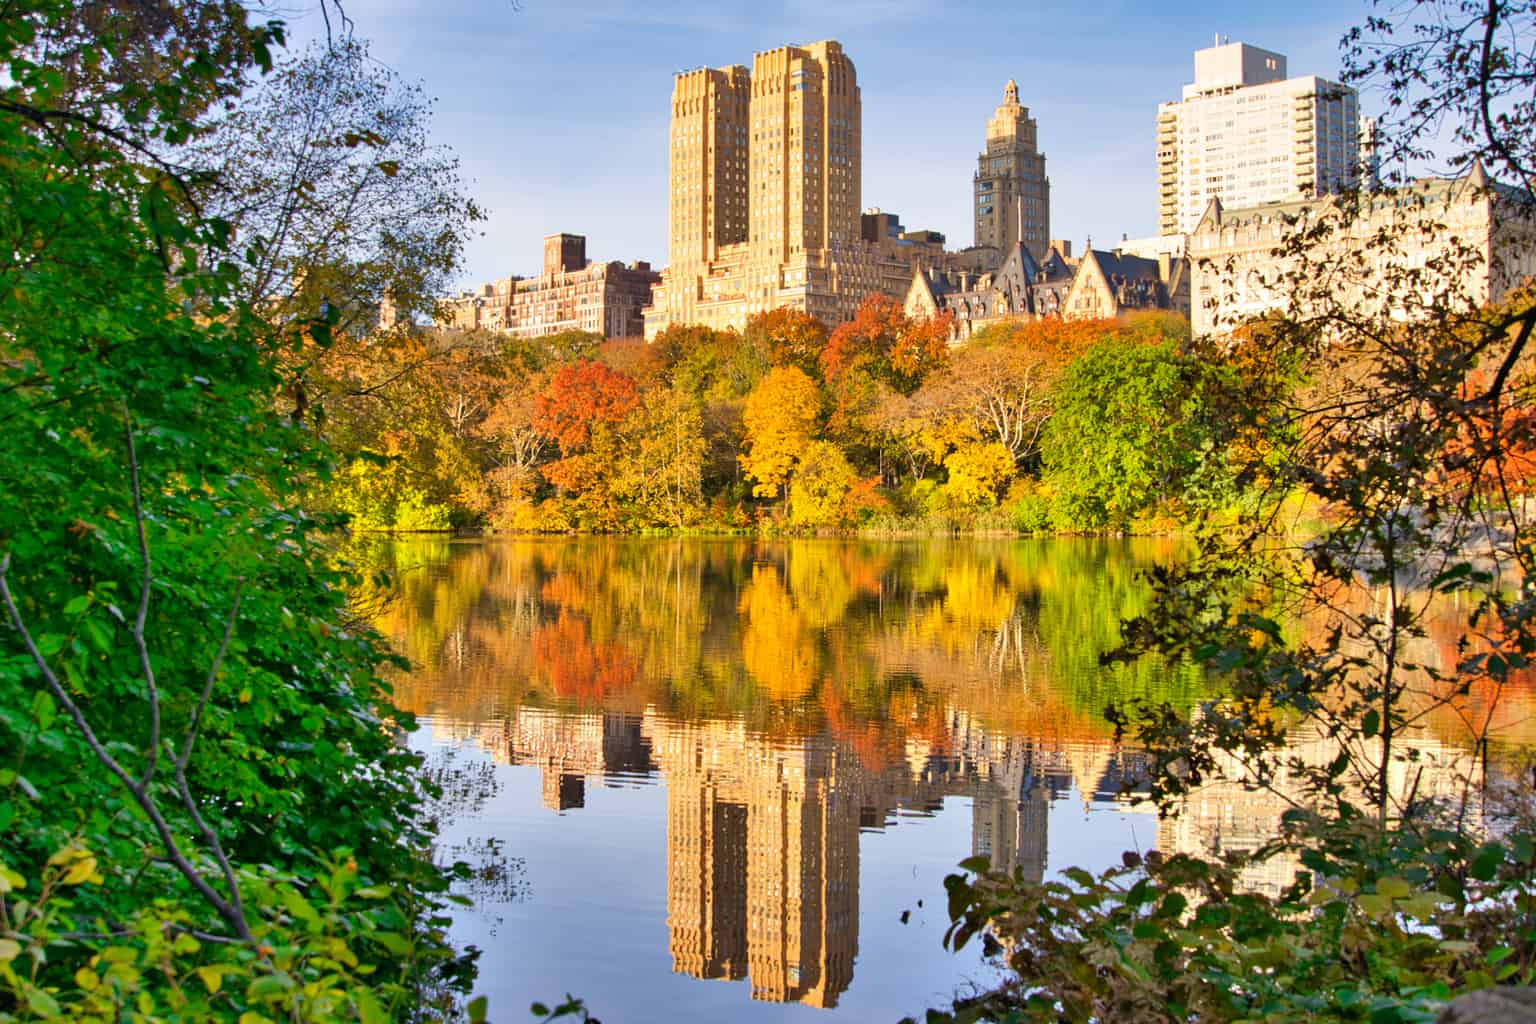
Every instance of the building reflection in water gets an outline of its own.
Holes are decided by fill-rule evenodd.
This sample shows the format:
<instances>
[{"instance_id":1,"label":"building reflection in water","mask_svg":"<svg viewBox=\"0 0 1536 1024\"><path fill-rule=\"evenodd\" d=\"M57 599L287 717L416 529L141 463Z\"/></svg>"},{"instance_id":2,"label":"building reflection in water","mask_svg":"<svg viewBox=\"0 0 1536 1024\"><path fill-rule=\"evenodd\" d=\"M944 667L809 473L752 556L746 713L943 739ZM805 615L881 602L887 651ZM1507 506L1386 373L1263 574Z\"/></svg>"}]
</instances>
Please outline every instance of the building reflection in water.
<instances>
[{"instance_id":1,"label":"building reflection in water","mask_svg":"<svg viewBox=\"0 0 1536 1024\"><path fill-rule=\"evenodd\" d=\"M1095 809L1075 831L1058 817L1058 855L1083 859L1085 835L1110 859L1123 832L1099 812L1140 777L1141 755L1120 752L1100 711L1109 701L1139 697L1193 710L1209 693L1191 666L1144 662L1105 667L1098 656L1116 642L1119 620L1145 606L1140 571L1170 555L1163 548L1091 542L941 544L516 542L395 550L404 592L380 626L423 666L399 683L403 706L431 718L434 730L478 743L501 761L540 767L545 807L579 814L595 781L660 776L666 783L668 945L674 972L699 979L748 980L755 999L831 1007L847 995L859 949L860 833L936 811L949 796L970 800L971 852L1034 881L1046 876L1050 812L1073 792ZM1211 857L1259 848L1306 787L1282 771L1257 785L1234 764L1221 765L1231 779L1195 793L1180 816L1157 823L1159 849ZM1443 715L1394 754L1392 793L1450 797L1478 773L1458 718ZM1536 690L1525 680L1473 716L1530 739ZM1297 864L1277 856L1244 872L1243 883L1272 893L1290 882ZM1431 630L1412 660L1446 669L1460 656L1455 637ZM1290 754L1315 765L1335 759L1326 742L1295 736ZM871 844L862 851L872 864L886 848Z\"/></svg>"},{"instance_id":2,"label":"building reflection in water","mask_svg":"<svg viewBox=\"0 0 1536 1024\"><path fill-rule=\"evenodd\" d=\"M647 711L643 716L522 707L501 723L481 727L476 738L504 761L541 768L544 805L559 812L583 807L587 778L660 773L667 785L668 921L673 971L702 979L749 980L753 999L832 1007L851 982L858 948L859 832L881 828L900 815L930 815L951 795L971 798L973 855L986 855L998 867L1038 881L1045 875L1049 806L1076 787L1086 800L1113 797L1122 785L1127 767L1109 744L1051 750L1034 741L988 734L961 711L950 712L944 753L933 752L924 741L909 741L906 759L871 772L851 746L827 733L786 741L753 734L740 721L681 721Z\"/></svg>"}]
</instances>

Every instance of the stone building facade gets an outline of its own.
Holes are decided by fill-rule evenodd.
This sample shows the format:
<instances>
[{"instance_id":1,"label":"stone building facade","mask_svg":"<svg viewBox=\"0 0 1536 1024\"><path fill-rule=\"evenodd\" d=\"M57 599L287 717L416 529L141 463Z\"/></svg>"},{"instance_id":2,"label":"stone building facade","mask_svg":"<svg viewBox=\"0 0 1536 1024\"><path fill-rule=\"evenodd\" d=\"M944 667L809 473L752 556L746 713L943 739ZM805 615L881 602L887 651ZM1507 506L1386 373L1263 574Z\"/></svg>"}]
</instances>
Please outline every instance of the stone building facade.
<instances>
[{"instance_id":1,"label":"stone building facade","mask_svg":"<svg viewBox=\"0 0 1536 1024\"><path fill-rule=\"evenodd\" d=\"M1188 317L1190 310L1190 282L1188 261L1165 253L1153 258L1137 256L1118 250L1102 250L1089 247L1084 253L1065 301L1064 317L1068 319L1113 318L1136 312L1169 311Z\"/></svg>"},{"instance_id":2,"label":"stone building facade","mask_svg":"<svg viewBox=\"0 0 1536 1024\"><path fill-rule=\"evenodd\" d=\"M975 245L993 247L1000 253L1010 253L1015 242L1022 241L1036 261L1045 259L1050 237L1049 182L1045 172L1045 158L1038 150L1037 123L1019 102L1017 84L1012 79L1006 83L1003 100L988 123L986 149L978 156L978 166L973 179Z\"/></svg>"},{"instance_id":3,"label":"stone building facade","mask_svg":"<svg viewBox=\"0 0 1536 1024\"><path fill-rule=\"evenodd\" d=\"M1190 315L1190 261L1165 251L1150 259L1121 250L1088 249L1081 259L1072 260L1070 244L1054 239L1044 260L1037 264L1024 244L1016 242L1008 258L994 271L979 273L929 268L915 273L904 300L907 315L921 319L947 313L953 315L952 342L962 342L989 325L1012 317L1077 319L1113 318L1137 312L1161 310Z\"/></svg>"},{"instance_id":4,"label":"stone building facade","mask_svg":"<svg viewBox=\"0 0 1536 1024\"><path fill-rule=\"evenodd\" d=\"M533 338L574 330L601 334L606 338L639 338L644 331L643 309L649 304L653 288L661 278L645 261L626 265L620 262L594 263L586 259L584 236L562 233L545 236L543 272L535 277L509 276L439 302L438 325L463 329L479 328Z\"/></svg>"},{"instance_id":5,"label":"stone building facade","mask_svg":"<svg viewBox=\"0 0 1536 1024\"><path fill-rule=\"evenodd\" d=\"M1060 316L1078 264L1070 259L1070 244L1054 240L1043 262L1037 263L1026 244L1015 241L1002 265L993 270L981 271L937 267L919 268L914 274L904 301L904 311L911 318L924 319L947 313L953 315L952 342L968 340L974 333L1000 320L1017 317Z\"/></svg>"},{"instance_id":6,"label":"stone building facade","mask_svg":"<svg viewBox=\"0 0 1536 1024\"><path fill-rule=\"evenodd\" d=\"M1328 298L1360 313L1411 320L1425 301L1457 301L1468 307L1496 301L1536 273L1536 226L1527 210L1476 166L1465 176L1450 179L1428 178L1396 190L1361 194L1359 209L1341 197L1231 209L1214 199L1190 236L1192 330L1198 335L1224 333L1246 320L1280 310L1299 316L1317 315L1305 290L1291 286L1302 261L1282 248L1296 231L1317 231L1322 238L1307 256L1310 261L1340 255Z\"/></svg>"}]
</instances>

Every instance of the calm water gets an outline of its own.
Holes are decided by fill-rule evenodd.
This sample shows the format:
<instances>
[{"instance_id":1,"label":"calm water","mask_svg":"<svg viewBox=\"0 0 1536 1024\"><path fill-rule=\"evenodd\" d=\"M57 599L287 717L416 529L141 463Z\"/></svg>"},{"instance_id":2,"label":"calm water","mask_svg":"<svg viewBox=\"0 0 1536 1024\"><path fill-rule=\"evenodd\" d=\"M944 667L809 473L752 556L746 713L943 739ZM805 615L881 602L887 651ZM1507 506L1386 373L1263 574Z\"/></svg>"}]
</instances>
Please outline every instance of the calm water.
<instances>
[{"instance_id":1,"label":"calm water","mask_svg":"<svg viewBox=\"0 0 1536 1024\"><path fill-rule=\"evenodd\" d=\"M528 1002L576 994L604 1021L898 1020L992 977L975 950L945 954L943 875L977 852L1038 878L1068 866L1105 867L1129 848L1215 852L1258 842L1282 810L1277 801L1233 787L1206 793L1174 822L1115 798L1138 770L1138 755L1116 747L1100 713L1109 698L1139 693L1187 704L1202 695L1200 676L1186 667L1100 667L1096 658L1147 597L1137 571L1176 554L1158 541L774 542L657 539L397 543L386 550L404 594L381 610L377 622L420 667L399 682L399 700L423 718L418 743L445 784L443 852L476 865L475 907L456 916L454 938L483 948L480 983L498 1020L521 1020ZM1459 749L1443 743L1448 772L1461 764Z\"/></svg>"}]
</instances>

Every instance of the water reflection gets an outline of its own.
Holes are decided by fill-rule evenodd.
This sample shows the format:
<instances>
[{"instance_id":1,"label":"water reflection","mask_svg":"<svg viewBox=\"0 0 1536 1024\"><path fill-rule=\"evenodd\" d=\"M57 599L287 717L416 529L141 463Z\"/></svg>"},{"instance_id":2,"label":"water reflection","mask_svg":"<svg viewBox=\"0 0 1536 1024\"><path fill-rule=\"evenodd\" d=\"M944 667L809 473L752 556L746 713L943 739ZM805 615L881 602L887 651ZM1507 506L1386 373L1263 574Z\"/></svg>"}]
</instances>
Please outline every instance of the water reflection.
<instances>
[{"instance_id":1,"label":"water reflection","mask_svg":"<svg viewBox=\"0 0 1536 1024\"><path fill-rule=\"evenodd\" d=\"M382 608L377 620L421 668L399 681L398 699L429 721L433 742L477 750L528 781L505 800L458 815L458 829L487 828L528 866L527 896L507 915L524 945L485 962L486 978L515 1003L571 992L622 1001L618 1019L707 1019L782 1016L795 1004L890 1020L946 995L976 963L942 956L935 942L944 925L939 877L969 853L1037 879L1068 864L1103 865L1135 845L1208 854L1256 846L1269 836L1290 798L1237 783L1206 789L1180 818L1159 823L1114 801L1140 777L1140 755L1117 748L1100 712L1109 699L1140 693L1189 707L1204 693L1199 675L1185 666L1099 666L1120 620L1147 600L1137 571L1177 553L1167 542L1033 541L898 544L583 540L399 544L378 553L398 572L401 597ZM1431 792L1479 770L1452 740L1428 736L1397 782ZM605 936L601 950L579 945L529 967L568 930ZM1252 872L1251 884L1278 889L1295 866L1276 860ZM920 898L933 905L905 928L896 915ZM701 986L689 979L744 981L746 986ZM660 779L665 801L645 796ZM473 932L473 910L458 925Z\"/></svg>"}]
</instances>

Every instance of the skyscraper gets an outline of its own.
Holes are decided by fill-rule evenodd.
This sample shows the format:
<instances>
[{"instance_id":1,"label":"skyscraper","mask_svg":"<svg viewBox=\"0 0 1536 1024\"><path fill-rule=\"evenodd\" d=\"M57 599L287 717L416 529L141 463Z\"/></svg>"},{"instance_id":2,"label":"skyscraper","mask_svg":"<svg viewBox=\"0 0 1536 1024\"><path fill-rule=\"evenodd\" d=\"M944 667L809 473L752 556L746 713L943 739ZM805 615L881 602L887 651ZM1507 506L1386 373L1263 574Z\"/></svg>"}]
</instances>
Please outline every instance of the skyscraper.
<instances>
[{"instance_id":1,"label":"skyscraper","mask_svg":"<svg viewBox=\"0 0 1536 1024\"><path fill-rule=\"evenodd\" d=\"M997 248L1000 260L1006 256L1014 242L1022 240L1036 262L1044 259L1049 247L1050 231L1049 204L1049 181L1045 173L1045 157L1038 151L1037 124L1019 102L1017 82L1008 80L1001 103L988 123L986 148L978 157L978 168L974 176L974 205L975 245Z\"/></svg>"},{"instance_id":2,"label":"skyscraper","mask_svg":"<svg viewBox=\"0 0 1536 1024\"><path fill-rule=\"evenodd\" d=\"M1292 200L1351 187L1360 179L1362 122L1354 89L1313 76L1288 78L1285 56L1242 43L1230 43L1195 51L1195 82L1184 86L1181 101L1161 103L1158 110L1159 228L1162 235L1190 233L1213 197L1230 207Z\"/></svg>"},{"instance_id":3,"label":"skyscraper","mask_svg":"<svg viewBox=\"0 0 1536 1024\"><path fill-rule=\"evenodd\" d=\"M832 323L849 318L870 291L900 296L911 279L913 260L930 256L921 246L909 245L913 255L898 254L896 243L865 242L861 219L861 100L855 67L838 42L829 40L800 46L785 46L755 54L750 71L742 65L679 72L674 81L670 143L670 263L644 317L648 339L671 324L692 324L741 329L752 314L787 306Z\"/></svg>"}]
</instances>

